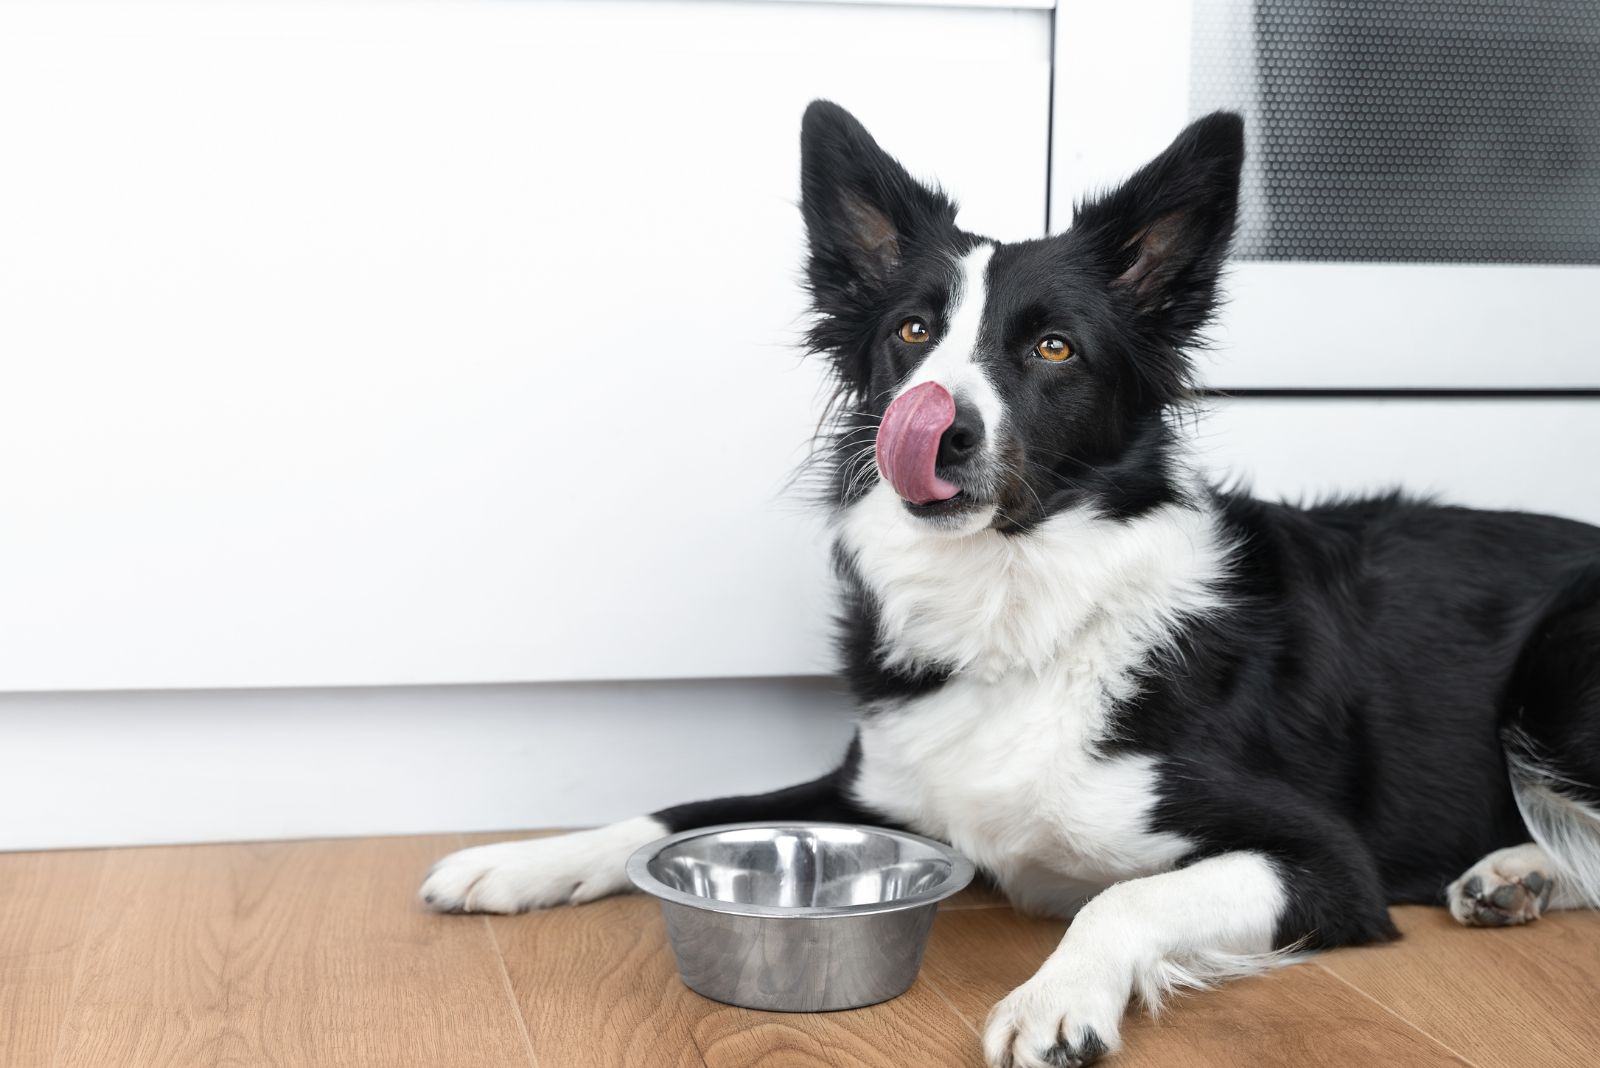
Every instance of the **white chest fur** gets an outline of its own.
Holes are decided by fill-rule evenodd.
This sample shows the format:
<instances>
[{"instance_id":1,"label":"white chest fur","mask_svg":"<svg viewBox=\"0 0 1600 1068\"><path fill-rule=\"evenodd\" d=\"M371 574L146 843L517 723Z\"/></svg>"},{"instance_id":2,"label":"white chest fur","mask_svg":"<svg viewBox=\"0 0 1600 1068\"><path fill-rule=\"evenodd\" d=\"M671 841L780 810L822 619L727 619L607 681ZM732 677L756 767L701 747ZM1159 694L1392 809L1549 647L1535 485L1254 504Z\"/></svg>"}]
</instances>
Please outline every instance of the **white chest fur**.
<instances>
[{"instance_id":1,"label":"white chest fur","mask_svg":"<svg viewBox=\"0 0 1600 1068\"><path fill-rule=\"evenodd\" d=\"M1188 848L1180 837L1148 829L1156 782L1151 757L1100 755L1113 703L1135 691L1138 672L1184 618L1216 608L1216 582L1226 567L1226 550L1207 511L1175 505L1126 524L1077 513L1058 515L1031 534L1010 538L987 530L957 538L932 533L875 490L842 517L839 540L878 603L883 657L890 663L955 665L951 681L924 697L869 710L860 727L862 762L855 792L861 802L930 835L948 840L998 879L1016 904L1036 911L1065 914L1110 882L1166 869Z\"/></svg>"},{"instance_id":2,"label":"white chest fur","mask_svg":"<svg viewBox=\"0 0 1600 1068\"><path fill-rule=\"evenodd\" d=\"M1181 837L1148 831L1149 812L1156 800L1151 760L1141 756L1102 757L1095 752L1108 697L1095 674L1075 660L1041 676L1018 672L994 681L960 677L931 695L867 717L860 726L862 760L855 790L859 801L924 833L949 841L999 881L1015 903L1036 913L1068 914L1095 892L1112 882L1169 868L1187 848Z\"/></svg>"}]
</instances>

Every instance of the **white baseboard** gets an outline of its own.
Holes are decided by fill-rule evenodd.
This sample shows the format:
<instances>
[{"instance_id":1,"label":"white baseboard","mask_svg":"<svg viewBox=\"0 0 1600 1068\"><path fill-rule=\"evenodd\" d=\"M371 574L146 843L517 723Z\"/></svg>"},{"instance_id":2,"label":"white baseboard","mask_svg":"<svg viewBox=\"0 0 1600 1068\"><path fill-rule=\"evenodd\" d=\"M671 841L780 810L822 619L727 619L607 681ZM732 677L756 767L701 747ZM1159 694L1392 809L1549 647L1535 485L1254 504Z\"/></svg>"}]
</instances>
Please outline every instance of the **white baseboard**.
<instances>
[{"instance_id":1,"label":"white baseboard","mask_svg":"<svg viewBox=\"0 0 1600 1068\"><path fill-rule=\"evenodd\" d=\"M737 680L342 689L0 694L0 850L593 825L693 799L779 788L820 775L839 760L850 734L850 710L836 683L822 679Z\"/></svg>"}]
</instances>

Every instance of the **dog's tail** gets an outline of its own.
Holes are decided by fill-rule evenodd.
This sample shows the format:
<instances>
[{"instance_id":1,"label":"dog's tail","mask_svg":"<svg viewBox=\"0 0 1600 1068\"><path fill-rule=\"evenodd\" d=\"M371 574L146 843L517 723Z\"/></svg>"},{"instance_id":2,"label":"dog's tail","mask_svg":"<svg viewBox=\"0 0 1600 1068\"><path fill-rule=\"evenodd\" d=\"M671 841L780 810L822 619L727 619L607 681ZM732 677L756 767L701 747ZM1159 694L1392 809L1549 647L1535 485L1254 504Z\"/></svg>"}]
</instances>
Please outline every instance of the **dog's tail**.
<instances>
[{"instance_id":1,"label":"dog's tail","mask_svg":"<svg viewBox=\"0 0 1600 1068\"><path fill-rule=\"evenodd\" d=\"M1588 907L1600 907L1600 560L1580 566L1566 581L1533 630L1522 651L1508 693L1508 719L1502 735L1515 798L1530 833L1557 866L1570 896Z\"/></svg>"},{"instance_id":2,"label":"dog's tail","mask_svg":"<svg viewBox=\"0 0 1600 1068\"><path fill-rule=\"evenodd\" d=\"M1600 908L1600 807L1585 798L1594 792L1582 784L1564 778L1546 762L1539 761L1527 736L1519 731L1507 732L1507 758L1516 802L1534 840L1544 849L1558 869L1555 875L1570 895L1585 907Z\"/></svg>"}]
</instances>

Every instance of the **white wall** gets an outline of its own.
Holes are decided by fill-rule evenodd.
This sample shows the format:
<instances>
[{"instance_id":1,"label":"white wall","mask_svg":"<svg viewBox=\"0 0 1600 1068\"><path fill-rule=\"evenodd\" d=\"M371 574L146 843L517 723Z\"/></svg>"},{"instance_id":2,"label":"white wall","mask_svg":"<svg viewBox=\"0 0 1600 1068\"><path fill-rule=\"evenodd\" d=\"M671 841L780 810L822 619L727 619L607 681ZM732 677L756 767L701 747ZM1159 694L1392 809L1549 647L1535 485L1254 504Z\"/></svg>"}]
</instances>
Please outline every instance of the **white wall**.
<instances>
[{"instance_id":1,"label":"white wall","mask_svg":"<svg viewBox=\"0 0 1600 1068\"><path fill-rule=\"evenodd\" d=\"M744 680L353 689L0 694L0 850L124 844L584 826L728 793L761 792L811 779L837 764L850 735L848 712L835 684L825 679Z\"/></svg>"}]
</instances>

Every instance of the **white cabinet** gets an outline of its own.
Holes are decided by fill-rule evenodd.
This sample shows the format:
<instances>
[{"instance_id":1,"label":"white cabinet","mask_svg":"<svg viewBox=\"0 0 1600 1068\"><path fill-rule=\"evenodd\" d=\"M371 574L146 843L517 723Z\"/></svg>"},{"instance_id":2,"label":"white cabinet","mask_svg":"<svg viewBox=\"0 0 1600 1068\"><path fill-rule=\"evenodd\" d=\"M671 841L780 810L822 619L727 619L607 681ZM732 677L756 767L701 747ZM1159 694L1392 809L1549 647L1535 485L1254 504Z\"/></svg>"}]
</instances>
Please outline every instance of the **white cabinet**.
<instances>
[{"instance_id":1,"label":"white cabinet","mask_svg":"<svg viewBox=\"0 0 1600 1068\"><path fill-rule=\"evenodd\" d=\"M0 6L0 486L0 689L150 688L796 674L827 666L825 550L804 503L781 492L816 422L820 375L799 357L798 122L806 101L826 95L853 109L908 166L962 194L965 225L1008 239L1042 233L1046 201L1051 14L1036 8L692 2L505 3L500 0L63 2Z\"/></svg>"}]
</instances>

